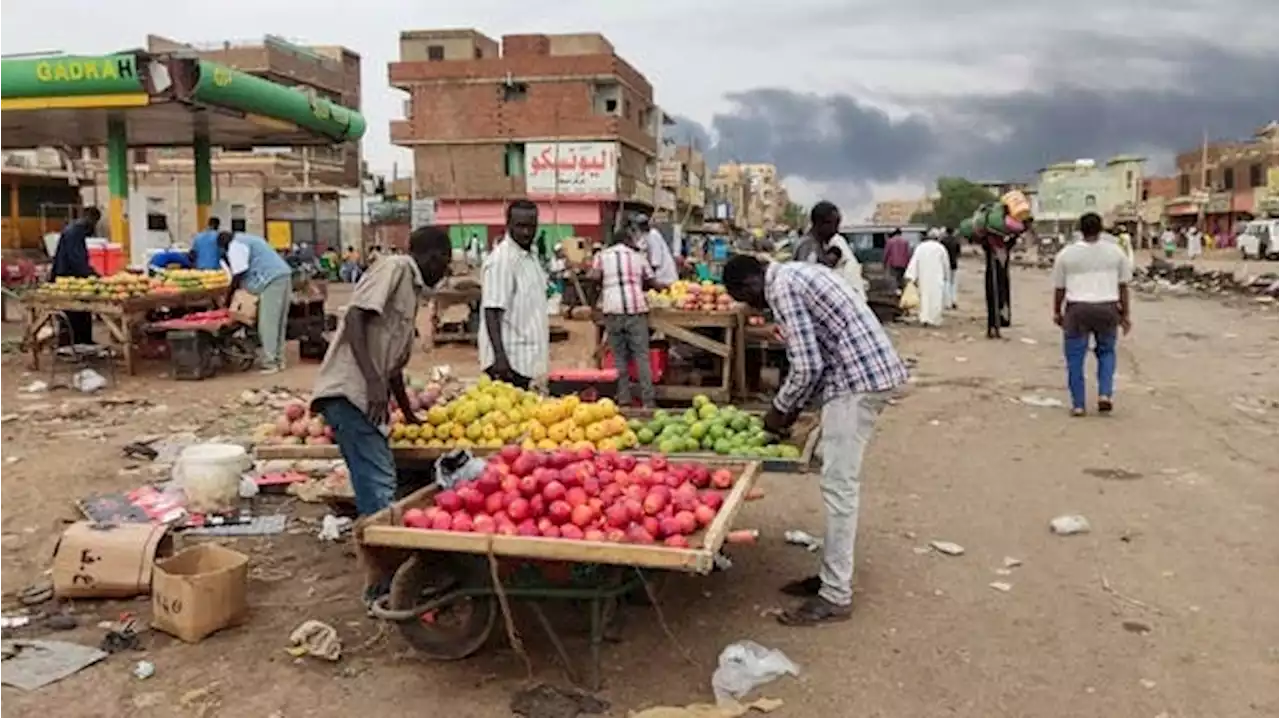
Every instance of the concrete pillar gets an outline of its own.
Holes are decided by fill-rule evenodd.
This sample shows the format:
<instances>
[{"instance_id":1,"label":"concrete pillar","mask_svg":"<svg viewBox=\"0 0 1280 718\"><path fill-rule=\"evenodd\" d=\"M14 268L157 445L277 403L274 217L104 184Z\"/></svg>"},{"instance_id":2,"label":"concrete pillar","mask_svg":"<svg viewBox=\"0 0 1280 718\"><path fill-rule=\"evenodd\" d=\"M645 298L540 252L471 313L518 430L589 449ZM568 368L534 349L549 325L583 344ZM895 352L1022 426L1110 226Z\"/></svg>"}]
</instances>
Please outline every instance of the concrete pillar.
<instances>
[{"instance_id":1,"label":"concrete pillar","mask_svg":"<svg viewBox=\"0 0 1280 718\"><path fill-rule=\"evenodd\" d=\"M197 233L204 230L211 215L213 199L213 188L211 162L211 149L208 136L197 134L193 144L195 193L196 203Z\"/></svg>"},{"instance_id":2,"label":"concrete pillar","mask_svg":"<svg viewBox=\"0 0 1280 718\"><path fill-rule=\"evenodd\" d=\"M107 214L110 240L121 245L126 258L131 257L131 245L126 214L129 191L129 158L127 126L123 116L113 116L108 119L107 156L108 183L109 197ZM139 220L145 221L145 217Z\"/></svg>"}]
</instances>

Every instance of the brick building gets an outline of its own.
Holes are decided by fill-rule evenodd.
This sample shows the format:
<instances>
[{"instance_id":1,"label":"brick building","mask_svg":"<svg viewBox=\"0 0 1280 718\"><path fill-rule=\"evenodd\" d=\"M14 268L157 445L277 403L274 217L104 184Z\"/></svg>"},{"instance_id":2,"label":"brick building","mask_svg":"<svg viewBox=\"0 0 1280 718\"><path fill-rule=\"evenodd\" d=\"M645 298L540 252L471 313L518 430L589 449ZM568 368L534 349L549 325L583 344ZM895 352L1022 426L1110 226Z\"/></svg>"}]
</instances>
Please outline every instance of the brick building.
<instances>
[{"instance_id":1,"label":"brick building","mask_svg":"<svg viewBox=\"0 0 1280 718\"><path fill-rule=\"evenodd\" d=\"M526 196L539 204L542 229L553 243L567 236L603 237L614 224L619 207L653 210L662 112L654 103L650 82L616 53L610 42L600 34L506 35L500 43L476 30L406 30L400 37L400 60L388 65L390 85L409 93L404 105L405 118L391 122L391 142L413 151L416 197L437 199L436 222L447 226L459 246L474 233L491 240L501 235L506 203Z\"/></svg>"},{"instance_id":2,"label":"brick building","mask_svg":"<svg viewBox=\"0 0 1280 718\"><path fill-rule=\"evenodd\" d=\"M1268 177L1277 169L1277 124L1273 122L1257 130L1248 140L1212 142L1177 154L1177 195L1166 204L1166 217L1173 226L1188 226L1200 222L1202 230L1212 234L1233 233L1237 222L1259 216L1273 215L1275 211L1274 190L1269 187Z\"/></svg>"}]
</instances>

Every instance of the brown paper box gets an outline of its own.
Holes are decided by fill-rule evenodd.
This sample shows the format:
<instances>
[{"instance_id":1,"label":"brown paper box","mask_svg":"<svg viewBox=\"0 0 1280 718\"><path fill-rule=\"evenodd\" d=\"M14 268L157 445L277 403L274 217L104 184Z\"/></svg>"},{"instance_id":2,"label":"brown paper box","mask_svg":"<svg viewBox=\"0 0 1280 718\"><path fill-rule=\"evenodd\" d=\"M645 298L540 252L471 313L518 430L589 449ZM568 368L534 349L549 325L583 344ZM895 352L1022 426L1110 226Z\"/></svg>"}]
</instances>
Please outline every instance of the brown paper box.
<instances>
[{"instance_id":1,"label":"brown paper box","mask_svg":"<svg viewBox=\"0 0 1280 718\"><path fill-rule=\"evenodd\" d=\"M172 554L172 539L166 525L146 524L126 524L112 525L78 522L67 528L55 549L52 573L55 594L61 598L125 598L146 594L150 589L155 558Z\"/></svg>"},{"instance_id":2,"label":"brown paper box","mask_svg":"<svg viewBox=\"0 0 1280 718\"><path fill-rule=\"evenodd\" d=\"M188 642L196 642L219 630L240 624L247 618L248 556L213 543L206 543L187 548L169 558L156 562L152 584L152 626Z\"/></svg>"},{"instance_id":3,"label":"brown paper box","mask_svg":"<svg viewBox=\"0 0 1280 718\"><path fill-rule=\"evenodd\" d=\"M228 309L230 317L251 325L257 322L258 297L244 289L237 289L233 294Z\"/></svg>"}]
</instances>

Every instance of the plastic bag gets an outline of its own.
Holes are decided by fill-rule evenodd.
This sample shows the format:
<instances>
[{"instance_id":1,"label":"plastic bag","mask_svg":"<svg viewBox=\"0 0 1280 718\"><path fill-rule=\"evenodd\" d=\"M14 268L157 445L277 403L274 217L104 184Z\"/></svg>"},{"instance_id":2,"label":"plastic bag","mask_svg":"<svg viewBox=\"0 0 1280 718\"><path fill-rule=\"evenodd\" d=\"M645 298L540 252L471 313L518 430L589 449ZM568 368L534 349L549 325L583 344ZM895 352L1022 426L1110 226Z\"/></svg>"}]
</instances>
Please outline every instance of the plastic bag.
<instances>
[{"instance_id":1,"label":"plastic bag","mask_svg":"<svg viewBox=\"0 0 1280 718\"><path fill-rule=\"evenodd\" d=\"M919 307L920 301L918 290L914 282L908 282L902 291L899 303L900 308L907 311L913 310Z\"/></svg>"},{"instance_id":2,"label":"plastic bag","mask_svg":"<svg viewBox=\"0 0 1280 718\"><path fill-rule=\"evenodd\" d=\"M767 648L752 641L742 641L727 646L719 655L718 666L712 677L712 687L718 704L741 698L756 687L770 682L783 675L797 676L800 668L779 650Z\"/></svg>"},{"instance_id":3,"label":"plastic bag","mask_svg":"<svg viewBox=\"0 0 1280 718\"><path fill-rule=\"evenodd\" d=\"M484 471L485 465L484 461L475 457L468 451L464 449L457 449L442 455L435 465L435 482L443 489L448 489L460 482L476 478Z\"/></svg>"}]
</instances>

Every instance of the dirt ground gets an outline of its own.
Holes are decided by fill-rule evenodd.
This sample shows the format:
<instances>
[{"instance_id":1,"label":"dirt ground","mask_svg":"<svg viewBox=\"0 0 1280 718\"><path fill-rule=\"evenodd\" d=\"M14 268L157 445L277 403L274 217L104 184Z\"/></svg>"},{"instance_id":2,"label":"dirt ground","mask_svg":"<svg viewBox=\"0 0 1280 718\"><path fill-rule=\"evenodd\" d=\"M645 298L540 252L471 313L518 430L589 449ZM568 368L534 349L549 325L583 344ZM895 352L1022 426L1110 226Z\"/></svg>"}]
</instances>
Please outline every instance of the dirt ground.
<instances>
[{"instance_id":1,"label":"dirt ground","mask_svg":"<svg viewBox=\"0 0 1280 718\"><path fill-rule=\"evenodd\" d=\"M780 679L761 692L784 701L780 716L1117 716L1178 718L1276 715L1277 655L1277 317L1274 309L1246 300L1137 297L1134 334L1121 342L1116 415L1073 419L1062 409L1027 405L1021 397L1065 398L1058 334L1050 321L1047 273L1020 269L1014 273L1014 327L1002 342L982 339L979 265L964 265L962 308L942 331L894 326L899 351L917 359L912 387L884 415L865 463L854 620L818 629L784 629L766 614L785 603L775 587L813 570L813 557L781 539L786 528L821 529L820 501L813 478L770 474L765 499L748 505L738 524L761 529L761 543L733 551L734 568L705 577L676 577L662 587L663 615L680 646L665 635L652 608L631 607L621 641L605 646L603 692L615 717L647 706L707 701L717 653L731 642L747 638L782 650L803 668L799 679ZM150 632L142 652L120 654L38 692L3 688L4 716L242 716L247 718L362 715L506 716L511 693L526 684L526 669L499 630L480 656L450 665L417 660L394 630L381 634L356 602L359 580L350 546L320 543L313 537L317 509L303 506L289 535L229 542L252 556L251 621L193 646ZM244 388L284 385L306 392L316 368L301 365L278 377L230 376L199 383L174 383L157 368L109 392L110 397L144 399L150 404L111 407L67 393L26 395L23 359L10 355L3 365L3 588L7 595L40 576L76 498L92 491L132 488L144 479L128 470L119 448L135 436L195 426L206 436L257 422L234 402ZM348 652L337 664L293 659L284 649L290 629L308 617L336 625ZM54 637L97 644L100 620L149 609L145 601L75 603L81 628ZM516 613L537 681L565 683L550 647L528 615ZM587 363L586 325L571 324L572 340L555 347L555 363ZM474 350L447 349L414 361L474 372ZM1090 534L1059 538L1048 531L1050 518L1083 513L1094 527ZM49 421L64 401L90 407L93 416ZM959 543L966 553L953 557L920 549L934 539ZM139 658L155 662L156 675L140 681L130 671ZM569 631L570 650L585 654L585 636ZM1004 575L1005 556L1022 561Z\"/></svg>"}]
</instances>

